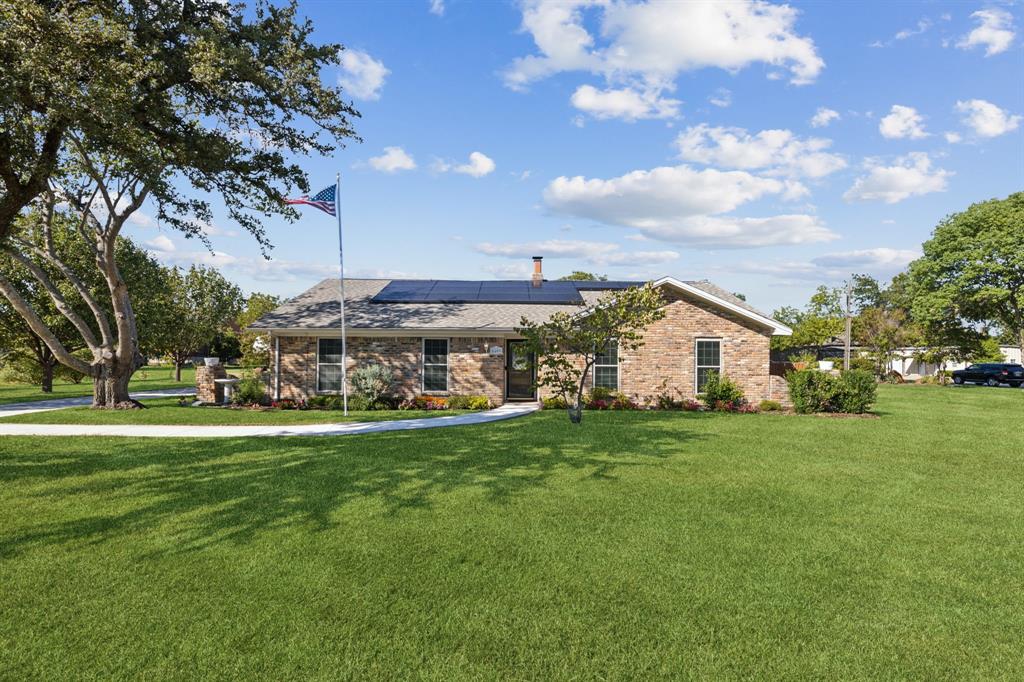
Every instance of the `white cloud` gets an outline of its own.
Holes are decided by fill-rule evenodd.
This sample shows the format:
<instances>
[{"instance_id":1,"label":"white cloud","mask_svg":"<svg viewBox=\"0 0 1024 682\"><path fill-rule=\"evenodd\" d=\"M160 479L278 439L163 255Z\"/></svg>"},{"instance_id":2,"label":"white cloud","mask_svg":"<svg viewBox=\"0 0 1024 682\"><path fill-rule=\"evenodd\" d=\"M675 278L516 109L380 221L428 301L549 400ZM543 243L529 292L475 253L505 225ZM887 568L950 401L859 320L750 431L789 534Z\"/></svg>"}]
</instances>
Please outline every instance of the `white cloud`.
<instances>
[{"instance_id":1,"label":"white cloud","mask_svg":"<svg viewBox=\"0 0 1024 682\"><path fill-rule=\"evenodd\" d=\"M985 46L985 56L992 56L1005 51L1010 47L1015 36L1012 16L1009 11L998 8L989 8L974 12L971 16L977 21L978 25L957 43L957 47L965 50L980 46Z\"/></svg>"},{"instance_id":2,"label":"white cloud","mask_svg":"<svg viewBox=\"0 0 1024 682\"><path fill-rule=\"evenodd\" d=\"M964 114L963 123L972 129L980 137L995 137L1015 130L1018 126L1022 117L1018 115L1012 115L1007 111L990 102L979 99L956 102L956 109L959 113Z\"/></svg>"},{"instance_id":3,"label":"white cloud","mask_svg":"<svg viewBox=\"0 0 1024 682\"><path fill-rule=\"evenodd\" d=\"M916 152L896 159L894 165L887 166L874 159L869 159L864 163L869 173L856 179L855 183L844 195L845 201L883 201L890 204L899 202L912 196L918 196L934 192L946 191L947 181L953 172L938 168L933 168L928 153Z\"/></svg>"},{"instance_id":4,"label":"white cloud","mask_svg":"<svg viewBox=\"0 0 1024 682\"><path fill-rule=\"evenodd\" d=\"M390 70L385 67L383 63L373 58L365 52L353 49L341 51L340 58L340 65L344 73L338 77L338 83L355 98L366 100L377 100L380 96L380 91Z\"/></svg>"},{"instance_id":5,"label":"white cloud","mask_svg":"<svg viewBox=\"0 0 1024 682\"><path fill-rule=\"evenodd\" d=\"M843 168L848 164L841 156L823 151L830 147L832 141L822 138L800 138L788 130L764 130L752 135L742 128L711 127L704 124L687 128L676 137L675 144L679 151L679 157L684 160L733 169L749 170L766 169L769 173L798 177L820 178Z\"/></svg>"},{"instance_id":6,"label":"white cloud","mask_svg":"<svg viewBox=\"0 0 1024 682\"><path fill-rule=\"evenodd\" d=\"M163 252L171 252L176 250L174 243L166 236L161 234L156 236L154 239L145 242L145 245L156 251Z\"/></svg>"},{"instance_id":7,"label":"white cloud","mask_svg":"<svg viewBox=\"0 0 1024 682\"><path fill-rule=\"evenodd\" d=\"M581 260L590 264L603 266L616 265L626 265L630 266L663 263L675 260L679 257L679 252L668 250L623 252L618 244L606 242L598 242L579 240L547 240L543 241L498 244L486 242L475 245L474 250L486 255L513 258L528 258L535 255L540 255L551 258L571 258Z\"/></svg>"},{"instance_id":8,"label":"white cloud","mask_svg":"<svg viewBox=\"0 0 1024 682\"><path fill-rule=\"evenodd\" d=\"M952 131L948 131L944 133L944 137L947 142L951 144L955 144L961 142L962 137L959 133Z\"/></svg>"},{"instance_id":9,"label":"white cloud","mask_svg":"<svg viewBox=\"0 0 1024 682\"><path fill-rule=\"evenodd\" d=\"M912 261L921 256L920 250L896 249L885 247L874 248L827 254L810 259L816 265L828 268L844 268L861 272L876 273L882 271L896 273L902 270Z\"/></svg>"},{"instance_id":10,"label":"white cloud","mask_svg":"<svg viewBox=\"0 0 1024 682\"><path fill-rule=\"evenodd\" d=\"M722 108L729 107L732 103L732 92L726 88L718 88L712 95L708 97L708 102L713 105Z\"/></svg>"},{"instance_id":11,"label":"white cloud","mask_svg":"<svg viewBox=\"0 0 1024 682\"><path fill-rule=\"evenodd\" d=\"M738 247L791 244L832 239L834 235L813 217L804 215L787 215L764 218L744 218L716 215L731 211L748 202L770 195L782 195L788 188L784 182L771 178L760 177L743 171L696 170L683 165L634 171L612 179L587 179L581 176L555 178L544 191L545 204L554 212L635 229L648 236L667 241L709 246Z\"/></svg>"},{"instance_id":12,"label":"white cloud","mask_svg":"<svg viewBox=\"0 0 1024 682\"><path fill-rule=\"evenodd\" d=\"M881 119L879 125L879 130L883 137L890 139L899 139L903 138L918 139L928 136L923 127L923 118L914 108L901 105L893 105L889 114Z\"/></svg>"},{"instance_id":13,"label":"white cloud","mask_svg":"<svg viewBox=\"0 0 1024 682\"><path fill-rule=\"evenodd\" d=\"M524 0L522 7L522 30L532 36L538 52L515 59L502 75L507 88L524 91L531 83L561 72L583 71L604 77L611 91L629 89L661 105L650 105L646 110L665 112L679 107L677 102L661 97L662 92L673 90L676 77L683 72L712 67L734 72L758 62L774 67L766 76L773 80L781 78L787 69L792 84L802 85L813 82L825 66L811 38L797 34L794 28L799 12L788 5L777 5L757 0L736 0L726 3L709 0L693 0L686 2L605 2L601 0Z\"/></svg>"},{"instance_id":14,"label":"white cloud","mask_svg":"<svg viewBox=\"0 0 1024 682\"><path fill-rule=\"evenodd\" d=\"M529 264L522 262L517 262L498 265L486 265L481 269L497 279L528 279L532 272L532 268Z\"/></svg>"},{"instance_id":15,"label":"white cloud","mask_svg":"<svg viewBox=\"0 0 1024 682\"><path fill-rule=\"evenodd\" d=\"M904 40L910 37L921 34L928 30L932 24L931 20L924 18L918 21L916 28L912 28L904 29L896 33L894 37L895 40Z\"/></svg>"},{"instance_id":16,"label":"white cloud","mask_svg":"<svg viewBox=\"0 0 1024 682\"><path fill-rule=\"evenodd\" d=\"M822 127L826 127L832 122L840 119L840 115L838 111L823 107L819 107L810 121L811 126L817 128Z\"/></svg>"},{"instance_id":17,"label":"white cloud","mask_svg":"<svg viewBox=\"0 0 1024 682\"><path fill-rule=\"evenodd\" d=\"M384 154L369 159L368 164L375 170L387 173L395 173L402 170L412 170L416 168L416 164L413 158L400 147L396 146L389 146L384 148Z\"/></svg>"},{"instance_id":18,"label":"white cloud","mask_svg":"<svg viewBox=\"0 0 1024 682\"><path fill-rule=\"evenodd\" d=\"M811 39L797 35L793 29L799 12L789 6L747 0L723 3L708 0L672 3L596 3L589 0L528 0L523 7L523 30L532 34L539 53L515 60L505 74L506 83L512 88L521 88L536 80L564 71L585 70L615 79L638 78L649 84L666 84L681 72L714 66L734 72L756 62L789 69L792 83L805 84L814 81L824 65ZM600 14L598 35L606 39L606 45L597 45L595 38L584 25L583 9L594 9Z\"/></svg>"},{"instance_id":19,"label":"white cloud","mask_svg":"<svg viewBox=\"0 0 1024 682\"><path fill-rule=\"evenodd\" d=\"M480 151L475 151L470 154L468 163L462 164L455 164L439 159L433 164L432 168L437 172L452 172L469 175L478 178L489 174L495 170L496 166L495 162Z\"/></svg>"},{"instance_id":20,"label":"white cloud","mask_svg":"<svg viewBox=\"0 0 1024 682\"><path fill-rule=\"evenodd\" d=\"M429 12L437 16L443 16L445 12L445 7L444 0L430 0L429 7Z\"/></svg>"},{"instance_id":21,"label":"white cloud","mask_svg":"<svg viewBox=\"0 0 1024 682\"><path fill-rule=\"evenodd\" d=\"M599 119L617 118L630 122L642 119L676 118L679 114L680 100L659 97L657 88L641 92L629 87L600 90L590 85L582 85L573 94L570 101L574 107Z\"/></svg>"},{"instance_id":22,"label":"white cloud","mask_svg":"<svg viewBox=\"0 0 1024 682\"><path fill-rule=\"evenodd\" d=\"M882 247L826 254L801 261L747 261L735 262L715 269L725 272L733 273L738 272L767 275L783 281L839 282L849 278L851 274L867 274L883 279L888 279L905 269L910 262L921 256L920 252L915 250L899 249Z\"/></svg>"}]
</instances>

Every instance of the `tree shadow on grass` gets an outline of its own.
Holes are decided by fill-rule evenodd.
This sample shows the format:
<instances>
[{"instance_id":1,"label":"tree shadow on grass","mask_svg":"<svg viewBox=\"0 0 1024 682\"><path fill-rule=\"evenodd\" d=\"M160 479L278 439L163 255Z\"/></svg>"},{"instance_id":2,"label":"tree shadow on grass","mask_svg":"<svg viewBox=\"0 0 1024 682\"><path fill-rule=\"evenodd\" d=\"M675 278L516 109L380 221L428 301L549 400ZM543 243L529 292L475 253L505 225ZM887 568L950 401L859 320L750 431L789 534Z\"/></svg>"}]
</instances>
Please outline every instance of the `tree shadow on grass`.
<instances>
[{"instance_id":1,"label":"tree shadow on grass","mask_svg":"<svg viewBox=\"0 0 1024 682\"><path fill-rule=\"evenodd\" d=\"M0 460L0 484L28 489L33 497L53 498L55 505L94 498L116 511L36 524L13 532L0 530L0 559L32 547L76 543L100 543L173 524L174 547L158 553L188 552L222 543L247 543L266 531L289 527L316 532L336 526L336 512L349 504L370 502L379 506L379 513L392 515L415 509L429 509L449 493L474 489L487 503L500 505L525 492L546 486L553 477L568 475L614 484L624 469L653 466L697 437L698 422L677 415L649 413L589 415L582 426L571 426L561 412L488 425L331 438L208 439L204 440L103 439L43 440L49 452L31 451Z\"/></svg>"}]
</instances>

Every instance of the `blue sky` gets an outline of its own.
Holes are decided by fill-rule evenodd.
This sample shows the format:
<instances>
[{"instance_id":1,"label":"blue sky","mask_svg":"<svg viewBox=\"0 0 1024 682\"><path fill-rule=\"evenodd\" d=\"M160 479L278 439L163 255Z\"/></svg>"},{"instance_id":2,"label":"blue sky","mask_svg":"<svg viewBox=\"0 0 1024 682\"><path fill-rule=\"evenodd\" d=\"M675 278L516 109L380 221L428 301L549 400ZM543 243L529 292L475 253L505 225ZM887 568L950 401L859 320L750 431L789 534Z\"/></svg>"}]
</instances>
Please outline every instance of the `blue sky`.
<instances>
[{"instance_id":1,"label":"blue sky","mask_svg":"<svg viewBox=\"0 0 1024 682\"><path fill-rule=\"evenodd\" d=\"M424 2L308 3L301 7L317 28L316 39L347 46L344 67L323 77L342 84L363 116L355 125L363 139L330 157L305 160L315 192L341 172L347 275L483 279L525 277L531 255L542 255L549 278L580 268L621 278L661 276L712 280L767 310L803 302L818 283L837 283L853 271L889 277L914 257L939 219L972 203L1024 189L1024 62L1020 6L1002 3L778 3ZM301 222L268 221L273 261L263 263L254 240L222 220L210 227L215 254L151 223L135 226L130 234L168 263L213 262L245 288L293 296L334 271L337 229L330 216L306 208Z\"/></svg>"}]
</instances>

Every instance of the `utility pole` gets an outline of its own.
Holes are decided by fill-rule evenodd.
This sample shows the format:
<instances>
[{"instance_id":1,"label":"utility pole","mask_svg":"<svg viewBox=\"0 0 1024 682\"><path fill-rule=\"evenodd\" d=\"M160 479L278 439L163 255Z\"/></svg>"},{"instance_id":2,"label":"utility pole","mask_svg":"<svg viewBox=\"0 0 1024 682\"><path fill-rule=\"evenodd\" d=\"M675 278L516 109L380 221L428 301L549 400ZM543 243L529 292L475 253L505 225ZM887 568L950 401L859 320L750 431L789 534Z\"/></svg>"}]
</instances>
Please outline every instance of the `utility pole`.
<instances>
[{"instance_id":1,"label":"utility pole","mask_svg":"<svg viewBox=\"0 0 1024 682\"><path fill-rule=\"evenodd\" d=\"M851 300L852 296L852 279L847 281L846 285L845 300L845 327L844 350L844 370L849 371L851 359L852 327Z\"/></svg>"}]
</instances>

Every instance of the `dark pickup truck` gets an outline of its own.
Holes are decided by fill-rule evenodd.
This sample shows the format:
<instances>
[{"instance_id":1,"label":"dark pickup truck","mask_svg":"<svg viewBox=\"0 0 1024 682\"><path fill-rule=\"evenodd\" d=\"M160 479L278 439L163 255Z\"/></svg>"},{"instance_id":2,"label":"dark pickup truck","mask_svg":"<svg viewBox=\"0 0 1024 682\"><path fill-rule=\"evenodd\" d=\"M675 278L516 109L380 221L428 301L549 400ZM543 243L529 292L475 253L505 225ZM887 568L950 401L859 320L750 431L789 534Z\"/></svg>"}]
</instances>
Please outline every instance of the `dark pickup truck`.
<instances>
[{"instance_id":1,"label":"dark pickup truck","mask_svg":"<svg viewBox=\"0 0 1024 682\"><path fill-rule=\"evenodd\" d=\"M1024 382L1024 366L1018 364L1000 363L980 363L971 365L964 369L951 372L955 384L973 383L995 386L1005 383L1013 387L1020 387Z\"/></svg>"}]
</instances>

